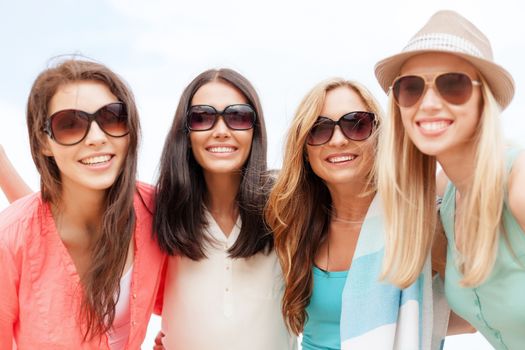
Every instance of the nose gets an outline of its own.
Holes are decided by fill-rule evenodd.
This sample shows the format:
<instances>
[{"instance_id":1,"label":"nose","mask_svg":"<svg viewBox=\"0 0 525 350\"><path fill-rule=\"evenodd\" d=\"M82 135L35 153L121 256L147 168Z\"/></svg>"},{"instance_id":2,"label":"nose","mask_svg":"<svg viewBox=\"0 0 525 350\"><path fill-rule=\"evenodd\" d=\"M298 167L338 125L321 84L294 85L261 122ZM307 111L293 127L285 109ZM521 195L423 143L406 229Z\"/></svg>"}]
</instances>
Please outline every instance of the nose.
<instances>
[{"instance_id":1,"label":"nose","mask_svg":"<svg viewBox=\"0 0 525 350\"><path fill-rule=\"evenodd\" d=\"M343 146L347 144L348 144L348 140L344 134L343 134L339 125L336 125L332 136L328 143L331 146L336 147Z\"/></svg>"},{"instance_id":2,"label":"nose","mask_svg":"<svg viewBox=\"0 0 525 350\"><path fill-rule=\"evenodd\" d=\"M429 111L436 110L442 108L443 101L441 96L439 94L434 86L428 86L424 94L421 98L422 99L420 107L423 110Z\"/></svg>"},{"instance_id":3,"label":"nose","mask_svg":"<svg viewBox=\"0 0 525 350\"><path fill-rule=\"evenodd\" d=\"M86 145L95 146L105 144L107 141L107 135L100 127L97 122L93 121L92 121L89 127L89 130L84 141Z\"/></svg>"},{"instance_id":4,"label":"nose","mask_svg":"<svg viewBox=\"0 0 525 350\"><path fill-rule=\"evenodd\" d=\"M213 132L213 137L218 138L229 137L230 135L230 130L226 124L222 116L218 116L218 119L214 126L212 130Z\"/></svg>"}]
</instances>

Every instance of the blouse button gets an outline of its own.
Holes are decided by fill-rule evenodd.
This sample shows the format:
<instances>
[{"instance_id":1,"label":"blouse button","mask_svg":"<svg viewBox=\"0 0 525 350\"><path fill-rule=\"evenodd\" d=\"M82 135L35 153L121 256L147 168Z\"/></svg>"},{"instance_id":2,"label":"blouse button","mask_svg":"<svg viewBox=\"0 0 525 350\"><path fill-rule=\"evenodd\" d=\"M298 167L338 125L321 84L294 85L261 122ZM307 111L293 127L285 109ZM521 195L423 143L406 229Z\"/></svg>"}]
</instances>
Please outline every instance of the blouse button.
<instances>
[{"instance_id":1,"label":"blouse button","mask_svg":"<svg viewBox=\"0 0 525 350\"><path fill-rule=\"evenodd\" d=\"M136 293L133 293L133 299L136 299L137 296Z\"/></svg>"}]
</instances>

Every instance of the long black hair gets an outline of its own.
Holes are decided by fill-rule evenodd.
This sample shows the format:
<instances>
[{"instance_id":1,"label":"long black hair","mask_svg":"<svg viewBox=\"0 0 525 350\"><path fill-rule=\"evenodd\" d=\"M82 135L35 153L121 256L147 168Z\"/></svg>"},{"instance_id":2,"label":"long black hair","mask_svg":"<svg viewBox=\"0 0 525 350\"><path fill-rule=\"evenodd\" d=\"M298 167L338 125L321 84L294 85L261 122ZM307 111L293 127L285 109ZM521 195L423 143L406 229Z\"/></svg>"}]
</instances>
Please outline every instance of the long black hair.
<instances>
[{"instance_id":1,"label":"long black hair","mask_svg":"<svg viewBox=\"0 0 525 350\"><path fill-rule=\"evenodd\" d=\"M268 253L273 247L273 238L264 220L263 214L271 182L270 177L267 172L266 153L267 144L265 124L262 109L258 96L250 82L236 71L229 69L211 69L200 74L186 87L180 99L171 128L167 136L161 159L160 174L156 188L156 210L154 220L154 227L160 248L171 255L180 254L197 261L206 257L205 244L209 241L204 231L207 225L204 200L207 190L201 166L196 161L191 150L189 136L186 127L187 112L191 105L191 100L198 89L207 83L214 81L226 82L240 91L254 109L257 115L250 154L242 169L241 183L236 198L242 224L238 239L229 251L230 256L236 258L249 257L261 251Z\"/></svg>"}]
</instances>

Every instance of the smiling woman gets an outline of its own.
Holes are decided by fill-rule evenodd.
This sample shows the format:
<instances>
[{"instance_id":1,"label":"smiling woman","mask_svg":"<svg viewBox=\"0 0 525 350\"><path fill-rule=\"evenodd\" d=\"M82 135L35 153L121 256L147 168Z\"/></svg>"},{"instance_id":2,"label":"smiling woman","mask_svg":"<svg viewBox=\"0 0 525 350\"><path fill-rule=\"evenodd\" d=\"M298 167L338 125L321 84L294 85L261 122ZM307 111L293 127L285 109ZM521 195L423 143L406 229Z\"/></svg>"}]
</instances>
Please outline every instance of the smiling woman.
<instances>
[{"instance_id":1,"label":"smiling woman","mask_svg":"<svg viewBox=\"0 0 525 350\"><path fill-rule=\"evenodd\" d=\"M143 339L159 286L164 257L152 239L152 189L135 182L139 124L138 115L131 92L120 77L101 64L78 60L67 60L40 73L33 86L28 100L27 121L33 158L41 177L41 192L24 197L0 214L0 275L4 276L4 284L0 291L0 349L41 349L74 348L115 350L140 347Z\"/></svg>"},{"instance_id":2,"label":"smiling woman","mask_svg":"<svg viewBox=\"0 0 525 350\"><path fill-rule=\"evenodd\" d=\"M414 283L402 289L379 280L384 250L383 212L380 197L376 190L375 163L378 138L381 134L382 112L378 103L368 90L360 84L342 79L331 79L317 84L304 98L298 108L287 137L283 168L269 197L266 215L268 223L274 232L276 251L284 272L285 284L282 311L289 328L295 334L303 333L302 349L439 349L441 337L438 330L433 340L430 264Z\"/></svg>"},{"instance_id":3,"label":"smiling woman","mask_svg":"<svg viewBox=\"0 0 525 350\"><path fill-rule=\"evenodd\" d=\"M206 70L194 79L183 92L169 133L165 142L157 191L155 223L159 244L170 256L167 269L162 318L162 334L157 339L157 344L168 349L220 349L241 350L294 349L297 343L287 331L280 310L283 284L281 270L273 248L273 238L263 219L263 209L271 183L266 168L266 135L264 119L258 96L249 81L232 69Z\"/></svg>"},{"instance_id":4,"label":"smiling woman","mask_svg":"<svg viewBox=\"0 0 525 350\"><path fill-rule=\"evenodd\" d=\"M433 238L436 221L435 208L436 194L442 199L439 215L448 243L446 247L445 293L452 310L469 322L497 349L521 349L525 343L525 302L522 296L525 285L525 153L518 147L504 144L500 126L500 114L510 103L514 94L514 80L507 70L494 62L490 41L477 27L454 11L438 11L414 36L402 52L383 59L376 66L376 77L385 91L390 91L388 127L384 141L380 146L379 187L390 210L387 214L387 229L390 239L386 256L386 272L396 284L405 285L417 278ZM448 179L436 181L436 165L438 161Z\"/></svg>"}]
</instances>

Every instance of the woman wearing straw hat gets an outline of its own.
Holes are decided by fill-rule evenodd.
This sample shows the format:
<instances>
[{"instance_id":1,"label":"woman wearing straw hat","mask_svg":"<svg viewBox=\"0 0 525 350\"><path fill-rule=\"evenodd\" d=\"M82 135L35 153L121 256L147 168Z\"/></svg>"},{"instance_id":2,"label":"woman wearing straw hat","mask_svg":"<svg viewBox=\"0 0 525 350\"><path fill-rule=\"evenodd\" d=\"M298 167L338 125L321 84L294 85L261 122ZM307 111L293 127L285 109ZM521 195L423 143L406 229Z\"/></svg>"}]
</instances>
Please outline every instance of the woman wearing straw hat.
<instances>
[{"instance_id":1,"label":"woman wearing straw hat","mask_svg":"<svg viewBox=\"0 0 525 350\"><path fill-rule=\"evenodd\" d=\"M525 285L525 192L519 189L525 187L525 154L517 149L504 147L498 114L509 105L514 93L513 79L506 70L493 62L491 46L487 38L471 23L453 11L440 11L433 16L400 53L384 59L376 65L375 72L380 84L389 95L389 117L386 121L384 139L380 141L378 179L385 206L392 209L386 213L388 237L384 273L395 283L405 287L417 278L431 245L436 224L435 207L436 193L443 197L440 209L440 217L448 240L445 276L445 292L451 308L475 327L498 349L519 349L525 344L525 300L522 295ZM436 159L450 180L435 183Z\"/></svg>"}]
</instances>

